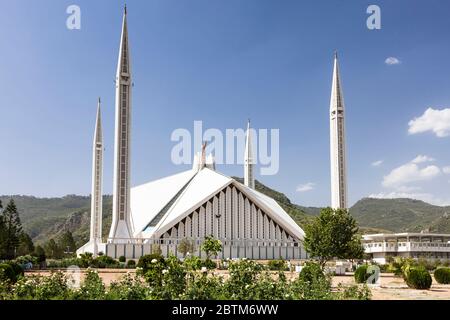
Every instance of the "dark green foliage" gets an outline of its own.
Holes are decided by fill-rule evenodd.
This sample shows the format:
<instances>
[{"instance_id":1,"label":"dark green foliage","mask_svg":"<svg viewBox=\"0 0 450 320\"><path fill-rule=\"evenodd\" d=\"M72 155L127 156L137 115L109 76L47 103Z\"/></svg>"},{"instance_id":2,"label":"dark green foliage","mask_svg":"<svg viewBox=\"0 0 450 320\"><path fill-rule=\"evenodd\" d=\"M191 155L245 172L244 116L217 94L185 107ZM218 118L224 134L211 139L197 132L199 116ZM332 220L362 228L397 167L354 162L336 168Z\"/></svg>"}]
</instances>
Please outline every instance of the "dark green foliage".
<instances>
[{"instance_id":1,"label":"dark green foliage","mask_svg":"<svg viewBox=\"0 0 450 320\"><path fill-rule=\"evenodd\" d=\"M40 246L36 246L34 253L34 254L37 258L38 259L38 263L42 263L46 261L46 259L45 250Z\"/></svg>"},{"instance_id":2,"label":"dark green foliage","mask_svg":"<svg viewBox=\"0 0 450 320\"><path fill-rule=\"evenodd\" d=\"M128 260L127 265L126 263L127 268L134 268L136 267L136 263L135 260Z\"/></svg>"},{"instance_id":3,"label":"dark green foliage","mask_svg":"<svg viewBox=\"0 0 450 320\"><path fill-rule=\"evenodd\" d=\"M0 217L1 230L0 241L0 258L9 260L15 258L17 249L20 242L20 238L22 234L22 227L17 208L13 199L11 199L5 209L1 212Z\"/></svg>"},{"instance_id":4,"label":"dark green foliage","mask_svg":"<svg viewBox=\"0 0 450 320\"><path fill-rule=\"evenodd\" d=\"M89 266L89 267L106 268L114 268L119 266L119 263L114 259L108 256L102 255L104 256L99 256L93 260L92 261Z\"/></svg>"},{"instance_id":5,"label":"dark green foliage","mask_svg":"<svg viewBox=\"0 0 450 320\"><path fill-rule=\"evenodd\" d=\"M450 284L450 268L437 268L434 273L434 277L437 283L442 284Z\"/></svg>"},{"instance_id":6,"label":"dark green foliage","mask_svg":"<svg viewBox=\"0 0 450 320\"><path fill-rule=\"evenodd\" d=\"M324 268L326 262L335 258L348 258L353 249L356 244L362 246L359 239L357 223L353 217L346 210L326 208L322 210L319 216L311 223L306 226L304 244L306 251L313 257L317 258L322 268Z\"/></svg>"},{"instance_id":7,"label":"dark green foliage","mask_svg":"<svg viewBox=\"0 0 450 320\"><path fill-rule=\"evenodd\" d=\"M138 261L137 267L142 268L142 271L144 275L148 270L149 270L152 265L152 261L156 260L156 261L165 266L165 261L164 257L159 254L151 254L149 255L145 255L141 257L140 258Z\"/></svg>"},{"instance_id":8,"label":"dark green foliage","mask_svg":"<svg viewBox=\"0 0 450 320\"><path fill-rule=\"evenodd\" d=\"M325 275L320 265L316 263L312 262L308 262L303 268L299 275L298 279L293 284L294 288L293 293L295 299L308 300L327 300L332 299L331 288L331 279L329 276Z\"/></svg>"},{"instance_id":9,"label":"dark green foliage","mask_svg":"<svg viewBox=\"0 0 450 320\"><path fill-rule=\"evenodd\" d=\"M75 241L71 232L69 231L65 231L59 239L57 244L60 250L66 255L74 254L76 251L77 247Z\"/></svg>"},{"instance_id":10,"label":"dark green foliage","mask_svg":"<svg viewBox=\"0 0 450 320\"><path fill-rule=\"evenodd\" d=\"M416 267L410 269L405 278L406 283L410 288L419 289L429 289L431 286L432 282L432 278L428 271L425 268L421 267Z\"/></svg>"},{"instance_id":11,"label":"dark green foliage","mask_svg":"<svg viewBox=\"0 0 450 320\"><path fill-rule=\"evenodd\" d=\"M124 256L120 256L118 260L120 260L118 261L122 263L126 262L126 257Z\"/></svg>"},{"instance_id":12,"label":"dark green foliage","mask_svg":"<svg viewBox=\"0 0 450 320\"><path fill-rule=\"evenodd\" d=\"M88 300L101 300L105 299L105 287L102 281L97 272L89 269L79 291L75 294L77 299Z\"/></svg>"},{"instance_id":13,"label":"dark green foliage","mask_svg":"<svg viewBox=\"0 0 450 320\"><path fill-rule=\"evenodd\" d=\"M13 283L17 280L15 272L11 265L6 263L2 263L4 264L0 264L0 277L4 278L2 279L0 279L1 280L7 280Z\"/></svg>"},{"instance_id":14,"label":"dark green foliage","mask_svg":"<svg viewBox=\"0 0 450 320\"><path fill-rule=\"evenodd\" d=\"M8 261L7 264L10 265L14 272L14 277L13 282L17 281L19 277L23 276L24 275L24 271L22 267L17 263L13 261Z\"/></svg>"},{"instance_id":15,"label":"dark green foliage","mask_svg":"<svg viewBox=\"0 0 450 320\"><path fill-rule=\"evenodd\" d=\"M369 279L370 275L371 274L367 272L368 268L368 265L362 265L357 268L354 274L355 282L358 283L364 283Z\"/></svg>"},{"instance_id":16,"label":"dark green foliage","mask_svg":"<svg viewBox=\"0 0 450 320\"><path fill-rule=\"evenodd\" d=\"M287 271L289 270L287 262L284 260L271 260L268 262L268 266L269 270L276 271Z\"/></svg>"},{"instance_id":17,"label":"dark green foliage","mask_svg":"<svg viewBox=\"0 0 450 320\"><path fill-rule=\"evenodd\" d=\"M23 231L19 237L19 242L17 250L17 256L22 256L30 254L32 254L35 250L33 242L30 236L25 233Z\"/></svg>"},{"instance_id":18,"label":"dark green foliage","mask_svg":"<svg viewBox=\"0 0 450 320\"><path fill-rule=\"evenodd\" d=\"M58 246L58 245L54 239L50 239L49 241L45 243L44 247L45 253L47 258L55 259L59 259L63 258L64 252L62 248Z\"/></svg>"}]
</instances>

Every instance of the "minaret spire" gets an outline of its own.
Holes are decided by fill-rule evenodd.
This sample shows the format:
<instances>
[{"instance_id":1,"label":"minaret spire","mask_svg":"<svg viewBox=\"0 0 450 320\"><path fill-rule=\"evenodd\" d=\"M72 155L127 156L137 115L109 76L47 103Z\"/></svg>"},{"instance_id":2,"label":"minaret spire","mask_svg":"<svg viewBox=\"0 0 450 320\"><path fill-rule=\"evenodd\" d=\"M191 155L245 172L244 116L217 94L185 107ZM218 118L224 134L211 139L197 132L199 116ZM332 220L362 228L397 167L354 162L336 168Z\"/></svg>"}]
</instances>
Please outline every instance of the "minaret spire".
<instances>
[{"instance_id":1,"label":"minaret spire","mask_svg":"<svg viewBox=\"0 0 450 320\"><path fill-rule=\"evenodd\" d=\"M255 189L255 183L253 165L254 167L254 160L252 144L252 137L250 125L250 120L249 118L247 125L246 139L246 143L244 159L244 185L253 189Z\"/></svg>"},{"instance_id":2,"label":"minaret spire","mask_svg":"<svg viewBox=\"0 0 450 320\"><path fill-rule=\"evenodd\" d=\"M103 142L102 135L101 112L101 103L100 98L98 100L96 122L93 141L92 179L91 204L91 216L90 237L90 241L94 246L94 256L96 256L98 252L98 244L102 242L102 186L103 164Z\"/></svg>"},{"instance_id":3,"label":"minaret spire","mask_svg":"<svg viewBox=\"0 0 450 320\"><path fill-rule=\"evenodd\" d=\"M347 209L347 191L346 168L345 126L345 109L340 77L337 51L334 52L334 63L331 94L330 105L330 145L331 179L331 204L332 208L338 208Z\"/></svg>"},{"instance_id":4,"label":"minaret spire","mask_svg":"<svg viewBox=\"0 0 450 320\"><path fill-rule=\"evenodd\" d=\"M113 210L112 214L113 218L109 235L109 241L119 243L127 242L133 235L130 214L130 160L131 111L132 75L128 37L127 10L125 5L124 11L121 37L116 75L115 118L115 143L114 166L113 201Z\"/></svg>"}]
</instances>

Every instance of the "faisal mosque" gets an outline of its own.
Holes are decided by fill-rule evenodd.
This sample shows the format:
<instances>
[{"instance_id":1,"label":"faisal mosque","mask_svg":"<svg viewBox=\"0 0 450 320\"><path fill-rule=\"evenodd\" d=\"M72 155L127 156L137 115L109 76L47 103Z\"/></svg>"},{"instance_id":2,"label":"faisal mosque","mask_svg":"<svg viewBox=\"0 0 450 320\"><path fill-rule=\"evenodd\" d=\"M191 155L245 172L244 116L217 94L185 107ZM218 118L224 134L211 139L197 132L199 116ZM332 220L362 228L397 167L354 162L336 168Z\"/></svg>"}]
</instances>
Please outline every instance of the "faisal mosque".
<instances>
[{"instance_id":1,"label":"faisal mosque","mask_svg":"<svg viewBox=\"0 0 450 320\"><path fill-rule=\"evenodd\" d=\"M134 187L130 186L131 166L132 73L127 20L127 8L124 9L116 78L115 97L115 133L112 222L109 234L105 242L102 233L102 205L103 143L101 117L101 103L99 98L92 151L92 179L90 240L77 253L91 252L96 256L100 252L114 258L124 256L128 259L137 259L142 256L157 251L166 256L171 255L183 256L177 249L182 241L191 241L194 255L201 255L200 246L206 236L211 236L222 241L223 249L216 258L285 259L306 259L307 255L303 247L304 232L282 207L273 199L255 190L254 161L250 123L247 127L244 166L244 184L217 171L213 155L206 153L206 143L202 147L202 151L195 155L192 169ZM332 208L347 208L344 106L337 57L335 53L330 108L330 139Z\"/></svg>"}]
</instances>

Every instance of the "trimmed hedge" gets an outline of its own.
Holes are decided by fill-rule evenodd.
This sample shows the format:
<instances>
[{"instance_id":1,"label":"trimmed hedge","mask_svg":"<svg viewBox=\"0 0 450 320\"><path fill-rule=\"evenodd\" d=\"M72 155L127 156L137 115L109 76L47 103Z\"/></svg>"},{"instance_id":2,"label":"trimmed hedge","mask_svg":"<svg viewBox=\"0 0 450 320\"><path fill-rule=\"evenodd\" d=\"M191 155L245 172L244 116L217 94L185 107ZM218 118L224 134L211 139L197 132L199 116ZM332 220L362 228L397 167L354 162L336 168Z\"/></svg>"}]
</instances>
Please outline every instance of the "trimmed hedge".
<instances>
[{"instance_id":1,"label":"trimmed hedge","mask_svg":"<svg viewBox=\"0 0 450 320\"><path fill-rule=\"evenodd\" d=\"M126 265L128 268L135 268L136 266L136 262L133 260L129 260Z\"/></svg>"},{"instance_id":2,"label":"trimmed hedge","mask_svg":"<svg viewBox=\"0 0 450 320\"><path fill-rule=\"evenodd\" d=\"M122 263L126 262L126 257L124 256L120 256L118 260L120 260L118 261Z\"/></svg>"},{"instance_id":3,"label":"trimmed hedge","mask_svg":"<svg viewBox=\"0 0 450 320\"><path fill-rule=\"evenodd\" d=\"M268 266L269 270L276 271L289 271L288 265L286 261L284 260L271 260L268 262Z\"/></svg>"},{"instance_id":4,"label":"trimmed hedge","mask_svg":"<svg viewBox=\"0 0 450 320\"><path fill-rule=\"evenodd\" d=\"M19 279L19 277L24 275L24 271L20 265L14 262L10 261L7 262L2 264L0 264L0 274L5 278L11 282L14 283Z\"/></svg>"},{"instance_id":5,"label":"trimmed hedge","mask_svg":"<svg viewBox=\"0 0 450 320\"><path fill-rule=\"evenodd\" d=\"M440 284L450 284L450 268L439 268L435 270L434 275L435 280Z\"/></svg>"},{"instance_id":6,"label":"trimmed hedge","mask_svg":"<svg viewBox=\"0 0 450 320\"><path fill-rule=\"evenodd\" d=\"M432 278L430 274L426 269L427 268L419 267L417 268L411 268L408 273L405 280L408 287L416 289L429 289L431 286L432 282Z\"/></svg>"},{"instance_id":7,"label":"trimmed hedge","mask_svg":"<svg viewBox=\"0 0 450 320\"><path fill-rule=\"evenodd\" d=\"M369 278L371 274L369 273L367 273L368 265L363 265L359 267L358 267L355 272L354 274L355 282L358 283L365 283Z\"/></svg>"}]
</instances>

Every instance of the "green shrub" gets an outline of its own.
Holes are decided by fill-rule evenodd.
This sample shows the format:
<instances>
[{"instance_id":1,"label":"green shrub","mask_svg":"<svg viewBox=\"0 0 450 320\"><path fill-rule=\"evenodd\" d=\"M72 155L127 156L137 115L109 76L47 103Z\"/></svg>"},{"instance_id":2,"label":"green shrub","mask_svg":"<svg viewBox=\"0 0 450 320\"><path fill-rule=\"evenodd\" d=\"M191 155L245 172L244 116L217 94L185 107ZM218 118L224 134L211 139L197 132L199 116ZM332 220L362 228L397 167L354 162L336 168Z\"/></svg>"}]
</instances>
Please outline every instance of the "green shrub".
<instances>
[{"instance_id":1,"label":"green shrub","mask_svg":"<svg viewBox=\"0 0 450 320\"><path fill-rule=\"evenodd\" d=\"M134 276L134 277L127 273L118 281L112 282L109 288L106 298L112 300L143 300L147 299L149 292L149 287L144 283L141 280L138 276ZM129 261L134 261L133 259Z\"/></svg>"},{"instance_id":2,"label":"green shrub","mask_svg":"<svg viewBox=\"0 0 450 320\"><path fill-rule=\"evenodd\" d=\"M450 268L437 268L434 273L434 277L437 283L442 284L450 284Z\"/></svg>"},{"instance_id":3,"label":"green shrub","mask_svg":"<svg viewBox=\"0 0 450 320\"><path fill-rule=\"evenodd\" d=\"M114 268L119 266L119 263L114 259L108 256L104 255L103 256L99 256L95 259L92 262L90 266L100 268Z\"/></svg>"},{"instance_id":4,"label":"green shrub","mask_svg":"<svg viewBox=\"0 0 450 320\"><path fill-rule=\"evenodd\" d=\"M21 277L24 275L24 270L21 266L21 265L17 263L12 261L8 261L7 264L9 264L12 268L14 272L14 275L15 277L13 282L15 282Z\"/></svg>"},{"instance_id":5,"label":"green shrub","mask_svg":"<svg viewBox=\"0 0 450 320\"><path fill-rule=\"evenodd\" d=\"M329 275L325 275L318 263L311 262L307 262L300 273L298 278L294 281L293 286L293 298L303 300L327 300L332 299L331 284L331 279Z\"/></svg>"},{"instance_id":6,"label":"green shrub","mask_svg":"<svg viewBox=\"0 0 450 320\"><path fill-rule=\"evenodd\" d=\"M370 290L366 284L362 285L364 286L358 285L352 285L348 287L344 288L341 283L340 285L339 283L339 291L336 297L337 299L342 300L370 300L370 299L372 295Z\"/></svg>"},{"instance_id":7,"label":"green shrub","mask_svg":"<svg viewBox=\"0 0 450 320\"><path fill-rule=\"evenodd\" d=\"M268 262L268 266L269 270L276 271L289 271L289 269L286 261L284 260L271 260Z\"/></svg>"},{"instance_id":8,"label":"green shrub","mask_svg":"<svg viewBox=\"0 0 450 320\"><path fill-rule=\"evenodd\" d=\"M12 283L15 283L17 280L17 278L14 270L11 265L7 263L2 263L4 264L0 264L0 274L3 279L0 280L6 280Z\"/></svg>"},{"instance_id":9,"label":"green shrub","mask_svg":"<svg viewBox=\"0 0 450 320\"><path fill-rule=\"evenodd\" d=\"M408 287L416 289L428 289L430 288L432 283L432 279L428 271L423 267L413 267L415 268L410 268L406 275L405 276L405 280Z\"/></svg>"},{"instance_id":10,"label":"green shrub","mask_svg":"<svg viewBox=\"0 0 450 320\"><path fill-rule=\"evenodd\" d=\"M78 300L103 300L105 297L105 287L101 279L96 271L88 269L86 276L79 290L75 293L74 297Z\"/></svg>"},{"instance_id":11,"label":"green shrub","mask_svg":"<svg viewBox=\"0 0 450 320\"><path fill-rule=\"evenodd\" d=\"M163 256L159 254L148 254L150 255L145 255L140 257L138 261L137 267L141 268L142 269L142 273L145 275L148 270L152 267L152 262L153 260L153 264L157 262L161 264L165 265L165 261Z\"/></svg>"},{"instance_id":12,"label":"green shrub","mask_svg":"<svg viewBox=\"0 0 450 320\"><path fill-rule=\"evenodd\" d=\"M212 270L216 268L217 268L217 264L213 261L210 259L206 259L202 261L201 264L202 267L206 267L208 270Z\"/></svg>"},{"instance_id":13,"label":"green shrub","mask_svg":"<svg viewBox=\"0 0 450 320\"><path fill-rule=\"evenodd\" d=\"M229 268L229 277L225 285L225 290L230 297L228 298L233 299L244 300L251 299L254 293L254 286L256 285L258 277L263 269L263 266L252 260L242 259L243 260L230 261Z\"/></svg>"},{"instance_id":14,"label":"green shrub","mask_svg":"<svg viewBox=\"0 0 450 320\"><path fill-rule=\"evenodd\" d=\"M126 257L124 256L120 256L118 260L120 260L118 261L122 263L126 262Z\"/></svg>"},{"instance_id":15,"label":"green shrub","mask_svg":"<svg viewBox=\"0 0 450 320\"><path fill-rule=\"evenodd\" d=\"M136 262L133 260L129 260L126 265L128 269L129 268L135 268L136 266Z\"/></svg>"},{"instance_id":16,"label":"green shrub","mask_svg":"<svg viewBox=\"0 0 450 320\"><path fill-rule=\"evenodd\" d=\"M363 265L359 267L358 267L355 272L354 274L355 282L358 283L364 283L369 279L370 275L370 273L367 273L368 267L368 265Z\"/></svg>"}]
</instances>

